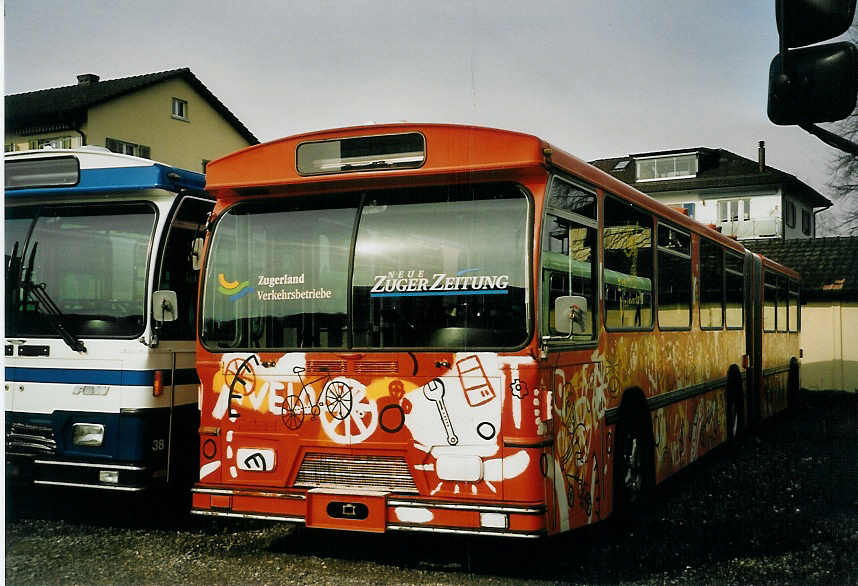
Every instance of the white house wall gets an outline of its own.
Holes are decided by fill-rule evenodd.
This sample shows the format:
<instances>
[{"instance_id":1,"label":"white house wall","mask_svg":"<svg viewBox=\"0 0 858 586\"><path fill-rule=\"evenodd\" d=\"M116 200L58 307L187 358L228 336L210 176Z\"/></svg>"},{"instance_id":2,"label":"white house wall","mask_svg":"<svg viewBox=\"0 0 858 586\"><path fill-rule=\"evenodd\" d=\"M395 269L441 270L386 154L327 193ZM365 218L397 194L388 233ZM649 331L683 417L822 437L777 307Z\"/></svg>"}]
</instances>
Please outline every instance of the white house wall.
<instances>
[{"instance_id":1,"label":"white house wall","mask_svg":"<svg viewBox=\"0 0 858 586\"><path fill-rule=\"evenodd\" d=\"M782 235L782 208L780 191L767 190L763 192L743 192L732 190L726 190L721 193L709 191L703 193L696 191L656 193L651 196L666 205L677 206L689 203L695 203L694 219L705 224L721 225L723 233L736 236L740 239L766 237L778 237ZM722 223L719 216L718 201L741 201L739 220ZM744 220L744 200L750 200L750 220ZM800 212L797 203L797 233L792 237L801 237Z\"/></svg>"},{"instance_id":2,"label":"white house wall","mask_svg":"<svg viewBox=\"0 0 858 586\"><path fill-rule=\"evenodd\" d=\"M814 390L841 390L858 391L858 302L845 302L836 301L828 303L810 302L802 308L802 329L800 338L804 356L801 362L801 382L803 387Z\"/></svg>"},{"instance_id":3,"label":"white house wall","mask_svg":"<svg viewBox=\"0 0 858 586\"><path fill-rule=\"evenodd\" d=\"M784 206L787 206L786 201L792 201L796 209L796 218L794 226L790 227L784 224L783 228L785 232L785 238L788 239L813 237L814 233L814 225L815 219L813 215L813 209L799 200L786 196ZM809 234L804 234L802 230L802 212L805 211L809 213L811 222Z\"/></svg>"}]
</instances>

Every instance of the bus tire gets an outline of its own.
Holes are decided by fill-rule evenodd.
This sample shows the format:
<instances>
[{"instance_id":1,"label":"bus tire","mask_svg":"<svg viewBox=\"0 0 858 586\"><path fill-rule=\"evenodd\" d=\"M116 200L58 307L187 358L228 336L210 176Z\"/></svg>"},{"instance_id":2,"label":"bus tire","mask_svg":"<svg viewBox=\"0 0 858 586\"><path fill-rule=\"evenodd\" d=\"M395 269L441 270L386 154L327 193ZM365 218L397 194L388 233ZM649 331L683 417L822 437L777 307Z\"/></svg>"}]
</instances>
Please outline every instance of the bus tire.
<instances>
[{"instance_id":1,"label":"bus tire","mask_svg":"<svg viewBox=\"0 0 858 586\"><path fill-rule=\"evenodd\" d=\"M800 384L800 365L798 360L795 356L790 359L787 386L787 409L791 411L797 407Z\"/></svg>"},{"instance_id":2,"label":"bus tire","mask_svg":"<svg viewBox=\"0 0 858 586\"><path fill-rule=\"evenodd\" d=\"M625 397L620 408L620 416L616 429L614 448L614 514L621 520L630 520L644 509L655 484L654 463L654 442L650 415L642 394L638 396Z\"/></svg>"},{"instance_id":3,"label":"bus tire","mask_svg":"<svg viewBox=\"0 0 858 586\"><path fill-rule=\"evenodd\" d=\"M726 396L725 394L726 412L727 439L728 445L734 445L736 441L742 434L744 427L744 395L741 374L738 366L734 364L728 369Z\"/></svg>"}]
</instances>

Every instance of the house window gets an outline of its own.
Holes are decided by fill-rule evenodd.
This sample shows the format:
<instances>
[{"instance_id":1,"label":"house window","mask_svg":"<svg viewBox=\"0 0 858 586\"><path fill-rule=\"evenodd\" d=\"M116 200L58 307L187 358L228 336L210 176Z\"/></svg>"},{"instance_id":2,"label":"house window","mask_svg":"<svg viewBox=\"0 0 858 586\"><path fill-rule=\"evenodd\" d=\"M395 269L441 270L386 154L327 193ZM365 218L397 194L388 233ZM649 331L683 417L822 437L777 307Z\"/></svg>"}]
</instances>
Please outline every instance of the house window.
<instances>
[{"instance_id":1,"label":"house window","mask_svg":"<svg viewBox=\"0 0 858 586\"><path fill-rule=\"evenodd\" d=\"M32 150L38 150L47 148L58 149L68 149L72 148L72 136L62 136L60 137L55 137L34 139L29 141L29 148Z\"/></svg>"},{"instance_id":2,"label":"house window","mask_svg":"<svg viewBox=\"0 0 858 586\"><path fill-rule=\"evenodd\" d=\"M750 220L750 198L738 200L722 200L718 201L718 218L721 223L730 221L737 222L741 220L746 221Z\"/></svg>"},{"instance_id":3,"label":"house window","mask_svg":"<svg viewBox=\"0 0 858 586\"><path fill-rule=\"evenodd\" d=\"M718 218L720 223L727 222L729 219L728 202L724 200L718 202Z\"/></svg>"},{"instance_id":4,"label":"house window","mask_svg":"<svg viewBox=\"0 0 858 586\"><path fill-rule=\"evenodd\" d=\"M695 203L684 203L683 205L682 203L682 207L686 212L686 213L689 217L694 218L695 216L695 207L696 209Z\"/></svg>"},{"instance_id":5,"label":"house window","mask_svg":"<svg viewBox=\"0 0 858 586\"><path fill-rule=\"evenodd\" d=\"M202 159L201 161L202 173L204 173L205 174L207 170L207 165L209 164L210 160L206 159Z\"/></svg>"},{"instance_id":6,"label":"house window","mask_svg":"<svg viewBox=\"0 0 858 586\"><path fill-rule=\"evenodd\" d=\"M670 179L691 178L696 177L698 170L698 161L696 153L678 155L636 159L636 177L638 182Z\"/></svg>"},{"instance_id":7,"label":"house window","mask_svg":"<svg viewBox=\"0 0 858 586\"><path fill-rule=\"evenodd\" d=\"M803 210L801 215L802 219L802 234L810 236L812 232L812 222L811 213L807 210Z\"/></svg>"},{"instance_id":8,"label":"house window","mask_svg":"<svg viewBox=\"0 0 858 586\"><path fill-rule=\"evenodd\" d=\"M150 147L106 137L105 144L106 148L112 152L136 156L143 158L151 158L150 153Z\"/></svg>"},{"instance_id":9,"label":"house window","mask_svg":"<svg viewBox=\"0 0 858 586\"><path fill-rule=\"evenodd\" d=\"M177 119L184 120L188 119L187 105L187 101L176 98L172 98L172 117Z\"/></svg>"},{"instance_id":10,"label":"house window","mask_svg":"<svg viewBox=\"0 0 858 586\"><path fill-rule=\"evenodd\" d=\"M784 219L786 226L790 228L794 228L796 224L796 210L795 203L791 201L787 200L785 204Z\"/></svg>"}]
</instances>

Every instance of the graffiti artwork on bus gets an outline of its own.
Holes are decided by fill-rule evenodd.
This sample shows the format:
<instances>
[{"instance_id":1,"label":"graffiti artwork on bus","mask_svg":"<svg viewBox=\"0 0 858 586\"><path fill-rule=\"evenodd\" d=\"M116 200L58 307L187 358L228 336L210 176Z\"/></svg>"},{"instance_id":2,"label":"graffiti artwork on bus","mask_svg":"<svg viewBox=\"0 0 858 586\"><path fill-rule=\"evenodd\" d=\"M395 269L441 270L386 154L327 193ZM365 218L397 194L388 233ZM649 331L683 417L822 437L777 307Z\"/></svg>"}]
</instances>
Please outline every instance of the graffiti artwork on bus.
<instances>
[{"instance_id":1,"label":"graffiti artwork on bus","mask_svg":"<svg viewBox=\"0 0 858 586\"><path fill-rule=\"evenodd\" d=\"M377 434L408 444L426 456L417 466L431 481L431 494L456 494L467 489L473 494L498 492L497 483L521 475L535 463L524 449L501 457L502 405L510 400L513 427L547 431L539 409L522 409L524 401L545 401L545 394L534 388L533 360L528 357L499 357L493 353L440 354L437 361L450 367L431 378L333 374L318 367L316 357L300 353L272 354L225 354L212 378L212 388L218 395L210 415L238 430L243 411L278 421L284 433L295 433L309 441L322 440L352 446L365 442ZM481 458L483 476L474 482L444 481L438 475L437 460L448 456L460 458ZM245 451L237 470L272 470L277 454ZM311 375L307 363L315 363ZM533 414L525 421L525 413Z\"/></svg>"},{"instance_id":2,"label":"graffiti artwork on bus","mask_svg":"<svg viewBox=\"0 0 858 586\"><path fill-rule=\"evenodd\" d=\"M589 524L600 518L601 508L599 472L601 455L598 425L603 420L607 404L606 392L609 388L606 383L603 361L598 353L594 353L591 363L568 368L557 368L554 372L554 388L560 391L556 393L553 407L556 421L555 438L556 469L565 483L562 490L556 490L558 501L561 505L561 515L564 508L579 509ZM555 478L555 484L561 479Z\"/></svg>"},{"instance_id":3,"label":"graffiti artwork on bus","mask_svg":"<svg viewBox=\"0 0 858 586\"><path fill-rule=\"evenodd\" d=\"M610 450L613 441L600 426L604 421L606 409L617 407L622 391L636 387L647 397L689 387L725 376L727 372L715 372L716 366L741 358L744 333L727 331L715 336L663 333L659 336L602 336L602 343L586 363L554 368L552 381L543 380L543 384L554 388L555 440L555 496L559 512L568 509L569 520L560 513L561 526L596 522L601 516L602 478L607 477L612 462ZM725 409L723 389L714 388L690 400L680 401L651 412L655 452L656 478L661 480L723 441Z\"/></svg>"}]
</instances>

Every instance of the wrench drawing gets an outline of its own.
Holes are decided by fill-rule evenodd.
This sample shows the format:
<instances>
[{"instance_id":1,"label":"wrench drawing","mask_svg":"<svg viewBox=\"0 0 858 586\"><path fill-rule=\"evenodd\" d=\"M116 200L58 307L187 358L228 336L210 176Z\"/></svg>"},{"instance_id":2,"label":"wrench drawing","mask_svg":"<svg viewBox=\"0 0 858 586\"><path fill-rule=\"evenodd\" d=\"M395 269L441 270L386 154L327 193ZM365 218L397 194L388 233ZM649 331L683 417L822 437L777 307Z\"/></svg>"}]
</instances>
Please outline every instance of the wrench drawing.
<instances>
[{"instance_id":1,"label":"wrench drawing","mask_svg":"<svg viewBox=\"0 0 858 586\"><path fill-rule=\"evenodd\" d=\"M434 379L423 387L424 396L429 400L435 402L437 408L447 435L447 440L450 445L457 445L458 439L453 429L452 424L443 399L445 392L444 385L440 379Z\"/></svg>"}]
</instances>

